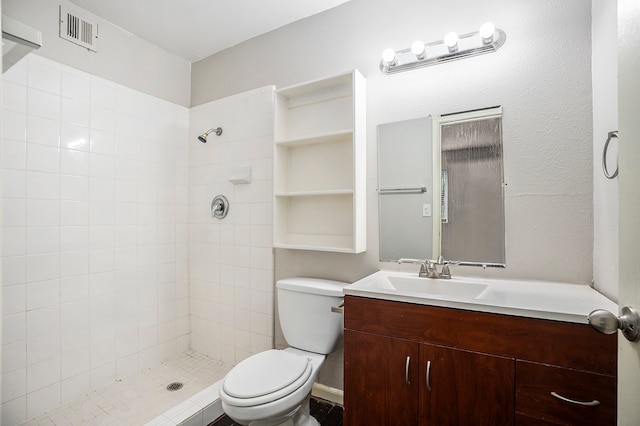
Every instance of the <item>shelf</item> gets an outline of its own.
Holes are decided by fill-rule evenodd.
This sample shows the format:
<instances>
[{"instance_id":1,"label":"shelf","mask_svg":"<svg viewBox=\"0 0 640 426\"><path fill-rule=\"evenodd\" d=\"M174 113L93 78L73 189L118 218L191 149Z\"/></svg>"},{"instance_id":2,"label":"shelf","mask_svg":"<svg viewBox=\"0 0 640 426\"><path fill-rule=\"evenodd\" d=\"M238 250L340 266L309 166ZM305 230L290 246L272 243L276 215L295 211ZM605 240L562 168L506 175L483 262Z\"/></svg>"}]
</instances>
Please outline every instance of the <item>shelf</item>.
<instances>
[{"instance_id":1,"label":"shelf","mask_svg":"<svg viewBox=\"0 0 640 426\"><path fill-rule=\"evenodd\" d=\"M343 129L345 130L340 130L304 136L300 136L293 138L284 139L275 141L276 144L281 146L294 147L323 143L330 143L353 138L353 129Z\"/></svg>"},{"instance_id":2,"label":"shelf","mask_svg":"<svg viewBox=\"0 0 640 426\"><path fill-rule=\"evenodd\" d=\"M278 90L276 96L274 139L274 222L273 245L280 248L358 253L366 249L366 195L365 190L366 174L365 117L365 79L356 71Z\"/></svg>"},{"instance_id":3,"label":"shelf","mask_svg":"<svg viewBox=\"0 0 640 426\"><path fill-rule=\"evenodd\" d=\"M275 197L295 197L318 196L345 195L349 195L354 193L354 191L350 189L337 189L333 190L327 190L305 191L299 191L281 192L275 193Z\"/></svg>"}]
</instances>

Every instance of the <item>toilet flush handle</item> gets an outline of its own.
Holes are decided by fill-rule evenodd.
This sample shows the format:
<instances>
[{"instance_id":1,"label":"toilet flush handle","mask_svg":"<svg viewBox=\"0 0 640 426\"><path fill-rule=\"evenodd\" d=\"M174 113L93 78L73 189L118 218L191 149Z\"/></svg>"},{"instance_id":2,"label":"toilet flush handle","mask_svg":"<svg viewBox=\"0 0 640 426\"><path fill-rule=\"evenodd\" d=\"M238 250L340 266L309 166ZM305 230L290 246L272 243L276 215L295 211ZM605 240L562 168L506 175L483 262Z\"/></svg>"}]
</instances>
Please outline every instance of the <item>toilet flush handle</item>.
<instances>
[{"instance_id":1,"label":"toilet flush handle","mask_svg":"<svg viewBox=\"0 0 640 426\"><path fill-rule=\"evenodd\" d=\"M331 312L336 313L343 314L344 312L344 298L341 302L331 308Z\"/></svg>"}]
</instances>

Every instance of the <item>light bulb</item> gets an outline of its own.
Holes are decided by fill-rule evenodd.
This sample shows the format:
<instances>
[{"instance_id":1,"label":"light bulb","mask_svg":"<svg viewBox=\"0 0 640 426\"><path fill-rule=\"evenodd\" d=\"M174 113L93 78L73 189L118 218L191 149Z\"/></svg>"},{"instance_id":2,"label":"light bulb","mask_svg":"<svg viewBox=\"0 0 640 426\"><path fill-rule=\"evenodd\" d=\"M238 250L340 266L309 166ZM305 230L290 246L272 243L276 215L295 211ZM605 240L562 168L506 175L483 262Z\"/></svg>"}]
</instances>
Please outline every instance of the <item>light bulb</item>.
<instances>
[{"instance_id":1,"label":"light bulb","mask_svg":"<svg viewBox=\"0 0 640 426\"><path fill-rule=\"evenodd\" d=\"M488 44L492 42L493 41L493 37L495 30L495 26L492 22L487 22L482 25L479 30L479 33L483 40L483 44Z\"/></svg>"},{"instance_id":2,"label":"light bulb","mask_svg":"<svg viewBox=\"0 0 640 426\"><path fill-rule=\"evenodd\" d=\"M395 62L395 51L390 48L386 48L382 53L382 59L385 64L389 65L393 65Z\"/></svg>"},{"instance_id":3,"label":"light bulb","mask_svg":"<svg viewBox=\"0 0 640 426\"><path fill-rule=\"evenodd\" d=\"M457 51L458 47L458 42L459 38L457 34L454 32L450 32L445 35L444 39L444 43L448 48L450 52L454 52Z\"/></svg>"},{"instance_id":4,"label":"light bulb","mask_svg":"<svg viewBox=\"0 0 640 426\"><path fill-rule=\"evenodd\" d=\"M426 55L425 54L425 46L423 42L419 40L417 40L412 44L411 49L412 53L419 59L424 59Z\"/></svg>"}]
</instances>

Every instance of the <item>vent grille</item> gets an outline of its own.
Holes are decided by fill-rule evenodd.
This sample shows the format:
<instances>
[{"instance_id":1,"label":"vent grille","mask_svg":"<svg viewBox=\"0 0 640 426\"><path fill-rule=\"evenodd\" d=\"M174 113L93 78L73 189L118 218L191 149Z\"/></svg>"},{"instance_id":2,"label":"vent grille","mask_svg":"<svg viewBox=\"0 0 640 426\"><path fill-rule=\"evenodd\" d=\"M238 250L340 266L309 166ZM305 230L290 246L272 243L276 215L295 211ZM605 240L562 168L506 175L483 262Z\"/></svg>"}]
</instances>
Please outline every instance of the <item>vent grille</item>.
<instances>
[{"instance_id":1,"label":"vent grille","mask_svg":"<svg viewBox=\"0 0 640 426\"><path fill-rule=\"evenodd\" d=\"M98 25L81 17L76 13L60 6L60 19L59 36L64 39L72 42L88 49L97 53Z\"/></svg>"}]
</instances>

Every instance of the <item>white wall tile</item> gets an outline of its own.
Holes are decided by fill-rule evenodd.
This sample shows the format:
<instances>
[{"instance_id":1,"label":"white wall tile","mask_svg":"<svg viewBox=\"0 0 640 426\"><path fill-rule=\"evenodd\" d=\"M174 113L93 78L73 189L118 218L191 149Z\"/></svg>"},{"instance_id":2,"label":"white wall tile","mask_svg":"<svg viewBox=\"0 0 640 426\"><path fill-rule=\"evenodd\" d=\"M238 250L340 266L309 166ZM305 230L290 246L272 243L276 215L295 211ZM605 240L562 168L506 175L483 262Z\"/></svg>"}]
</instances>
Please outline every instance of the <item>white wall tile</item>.
<instances>
[{"instance_id":1,"label":"white wall tile","mask_svg":"<svg viewBox=\"0 0 640 426\"><path fill-rule=\"evenodd\" d=\"M89 190L89 180L86 176L60 175L60 200L88 200Z\"/></svg>"},{"instance_id":2,"label":"white wall tile","mask_svg":"<svg viewBox=\"0 0 640 426\"><path fill-rule=\"evenodd\" d=\"M2 282L4 286L13 285L23 283L26 281L26 260L25 256L7 256L6 253L3 259L2 276L3 280Z\"/></svg>"},{"instance_id":3,"label":"white wall tile","mask_svg":"<svg viewBox=\"0 0 640 426\"><path fill-rule=\"evenodd\" d=\"M26 234L26 254L28 255L52 253L59 251L59 247L60 227L28 227Z\"/></svg>"},{"instance_id":4,"label":"white wall tile","mask_svg":"<svg viewBox=\"0 0 640 426\"><path fill-rule=\"evenodd\" d=\"M26 404L26 396L24 396L7 402L2 404L2 424L9 424L13 425L22 423L23 421L27 419Z\"/></svg>"},{"instance_id":5,"label":"white wall tile","mask_svg":"<svg viewBox=\"0 0 640 426\"><path fill-rule=\"evenodd\" d=\"M3 81L3 108L22 113L27 113L27 90L26 86L8 81Z\"/></svg>"},{"instance_id":6,"label":"white wall tile","mask_svg":"<svg viewBox=\"0 0 640 426\"><path fill-rule=\"evenodd\" d=\"M34 337L27 340L27 365L30 366L60 356L60 332L55 332Z\"/></svg>"},{"instance_id":7,"label":"white wall tile","mask_svg":"<svg viewBox=\"0 0 640 426\"><path fill-rule=\"evenodd\" d=\"M3 111L3 128L2 134L3 138L21 142L25 142L27 137L27 116L28 115L5 109Z\"/></svg>"},{"instance_id":8,"label":"white wall tile","mask_svg":"<svg viewBox=\"0 0 640 426\"><path fill-rule=\"evenodd\" d=\"M60 120L61 108L60 97L54 94L31 88L29 88L27 93L29 106L28 110L30 115L53 120Z\"/></svg>"},{"instance_id":9,"label":"white wall tile","mask_svg":"<svg viewBox=\"0 0 640 426\"><path fill-rule=\"evenodd\" d=\"M91 123L91 110L89 104L72 99L62 97L61 102L61 119L63 123L69 123L81 126L88 127Z\"/></svg>"},{"instance_id":10,"label":"white wall tile","mask_svg":"<svg viewBox=\"0 0 640 426\"><path fill-rule=\"evenodd\" d=\"M67 353L61 357L61 376L63 379L67 379L83 373L88 373L91 368L91 352L89 347L86 347L75 351Z\"/></svg>"},{"instance_id":11,"label":"white wall tile","mask_svg":"<svg viewBox=\"0 0 640 426\"><path fill-rule=\"evenodd\" d=\"M55 383L48 386L28 394L27 395L27 415L29 418L50 410L58 406L61 402L60 389L59 383Z\"/></svg>"},{"instance_id":12,"label":"white wall tile","mask_svg":"<svg viewBox=\"0 0 640 426\"><path fill-rule=\"evenodd\" d=\"M60 94L61 88L61 65L55 62L36 55L30 55L27 57L28 61L27 75L29 87L38 89L55 94Z\"/></svg>"},{"instance_id":13,"label":"white wall tile","mask_svg":"<svg viewBox=\"0 0 640 426\"><path fill-rule=\"evenodd\" d=\"M57 200L28 199L26 203L26 213L27 211L26 220L27 226L57 226L59 223L59 216L60 202Z\"/></svg>"},{"instance_id":14,"label":"white wall tile","mask_svg":"<svg viewBox=\"0 0 640 426\"><path fill-rule=\"evenodd\" d=\"M60 252L87 250L89 249L89 226L60 226Z\"/></svg>"},{"instance_id":15,"label":"white wall tile","mask_svg":"<svg viewBox=\"0 0 640 426\"><path fill-rule=\"evenodd\" d=\"M2 345L2 372L9 372L18 369L27 367L26 344L27 346L26 340L21 340L11 343L6 343Z\"/></svg>"},{"instance_id":16,"label":"white wall tile","mask_svg":"<svg viewBox=\"0 0 640 426\"><path fill-rule=\"evenodd\" d=\"M27 162L26 151L26 143L15 141L8 139L4 139L2 146L2 165L4 168L15 169L26 169Z\"/></svg>"},{"instance_id":17,"label":"white wall tile","mask_svg":"<svg viewBox=\"0 0 640 426\"><path fill-rule=\"evenodd\" d=\"M89 176L90 157L88 153L74 150L62 149L60 155L60 170L62 174L86 176Z\"/></svg>"},{"instance_id":18,"label":"white wall tile","mask_svg":"<svg viewBox=\"0 0 640 426\"><path fill-rule=\"evenodd\" d=\"M115 368L115 362L111 362L95 368L91 368L91 385L93 389L99 388L111 383L116 379ZM146 364L149 365L154 365L152 364Z\"/></svg>"},{"instance_id":19,"label":"white wall tile","mask_svg":"<svg viewBox=\"0 0 640 426\"><path fill-rule=\"evenodd\" d=\"M90 316L89 312L90 308L89 300L85 298L74 301L61 304L61 329L66 329L80 327L88 323Z\"/></svg>"},{"instance_id":20,"label":"white wall tile","mask_svg":"<svg viewBox=\"0 0 640 426\"><path fill-rule=\"evenodd\" d=\"M111 110L115 110L115 85L111 82L94 77L92 77L91 84L91 104L95 106L102 107Z\"/></svg>"},{"instance_id":21,"label":"white wall tile","mask_svg":"<svg viewBox=\"0 0 640 426\"><path fill-rule=\"evenodd\" d=\"M62 380L61 385L61 401L70 401L78 397L88 394L91 390L91 386L90 373L87 372Z\"/></svg>"},{"instance_id":22,"label":"white wall tile","mask_svg":"<svg viewBox=\"0 0 640 426\"><path fill-rule=\"evenodd\" d=\"M32 282L50 280L58 278L59 274L59 253L53 254L46 254L26 256L26 267L27 271L26 276L26 280L28 283Z\"/></svg>"},{"instance_id":23,"label":"white wall tile","mask_svg":"<svg viewBox=\"0 0 640 426\"><path fill-rule=\"evenodd\" d=\"M5 345L27 339L27 316L25 312L20 312L16 314L4 315L2 318L2 344ZM3 358L3 364L5 361Z\"/></svg>"},{"instance_id":24,"label":"white wall tile","mask_svg":"<svg viewBox=\"0 0 640 426\"><path fill-rule=\"evenodd\" d=\"M2 242L2 250L5 256L18 256L26 254L26 227L10 227L3 229Z\"/></svg>"},{"instance_id":25,"label":"white wall tile","mask_svg":"<svg viewBox=\"0 0 640 426\"><path fill-rule=\"evenodd\" d=\"M100 130L110 132L115 132L116 129L115 124L115 119L116 115L114 111L107 109L99 107L91 106L91 129Z\"/></svg>"},{"instance_id":26,"label":"white wall tile","mask_svg":"<svg viewBox=\"0 0 640 426\"><path fill-rule=\"evenodd\" d=\"M91 131L90 148L91 152L104 155L115 155L115 134L111 132L103 131L95 129Z\"/></svg>"},{"instance_id":27,"label":"white wall tile","mask_svg":"<svg viewBox=\"0 0 640 426\"><path fill-rule=\"evenodd\" d=\"M74 277L68 277L60 280L60 301L62 304L89 298L89 283L88 276L76 276Z\"/></svg>"},{"instance_id":28,"label":"white wall tile","mask_svg":"<svg viewBox=\"0 0 640 426\"><path fill-rule=\"evenodd\" d=\"M27 367L27 392L30 393L43 388L54 384L60 381L60 358L56 357L28 366Z\"/></svg>"},{"instance_id":29,"label":"white wall tile","mask_svg":"<svg viewBox=\"0 0 640 426\"><path fill-rule=\"evenodd\" d=\"M75 276L83 276L89 273L90 269L89 264L89 254L85 251L70 251L68 252L60 252L60 278Z\"/></svg>"},{"instance_id":30,"label":"white wall tile","mask_svg":"<svg viewBox=\"0 0 640 426\"><path fill-rule=\"evenodd\" d=\"M59 330L60 320L60 307L59 306L48 307L31 310L26 313L26 326L27 336L30 338L42 335L43 334L55 332Z\"/></svg>"},{"instance_id":31,"label":"white wall tile","mask_svg":"<svg viewBox=\"0 0 640 426\"><path fill-rule=\"evenodd\" d=\"M27 197L31 199L43 199L56 200L60 198L60 191L59 176L56 172L44 173L41 171L27 171L26 175L27 181ZM55 159L57 153L41 152L37 152L40 159L36 161L42 161L43 163L48 155ZM34 170L41 170L47 167L38 168L34 166ZM58 149L50 149L55 151ZM51 164L51 168L55 167Z\"/></svg>"},{"instance_id":32,"label":"white wall tile","mask_svg":"<svg viewBox=\"0 0 640 426\"><path fill-rule=\"evenodd\" d=\"M62 96L86 103L90 102L91 98L91 82L90 75L85 73L81 73L74 69L64 66L62 71L61 92Z\"/></svg>"},{"instance_id":33,"label":"white wall tile","mask_svg":"<svg viewBox=\"0 0 640 426\"><path fill-rule=\"evenodd\" d=\"M26 369L22 368L2 375L2 403L13 400L26 394Z\"/></svg>"},{"instance_id":34,"label":"white wall tile","mask_svg":"<svg viewBox=\"0 0 640 426\"><path fill-rule=\"evenodd\" d=\"M91 332L89 324L87 323L78 327L68 328L61 330L61 351L63 358L65 354L85 349L88 350L91 342Z\"/></svg>"},{"instance_id":35,"label":"white wall tile","mask_svg":"<svg viewBox=\"0 0 640 426\"><path fill-rule=\"evenodd\" d=\"M22 284L8 285L2 286L2 311L3 315L9 315L24 312L26 308L26 294L25 285L21 283Z\"/></svg>"},{"instance_id":36,"label":"white wall tile","mask_svg":"<svg viewBox=\"0 0 640 426\"><path fill-rule=\"evenodd\" d=\"M19 198L15 199L9 198L3 198L2 212L3 214L2 218L3 226L5 227L26 226L26 203L25 199Z\"/></svg>"},{"instance_id":37,"label":"white wall tile","mask_svg":"<svg viewBox=\"0 0 640 426\"><path fill-rule=\"evenodd\" d=\"M53 278L53 280L30 282L26 284L26 307L28 311L59 305L59 295L60 293L59 280ZM56 324L58 322L58 318L51 317Z\"/></svg>"},{"instance_id":38,"label":"white wall tile","mask_svg":"<svg viewBox=\"0 0 640 426\"><path fill-rule=\"evenodd\" d=\"M85 151L89 151L90 147L90 141L89 137L90 133L89 129L85 126L80 125L69 122L63 122L61 125L61 129L60 144L62 148L72 150Z\"/></svg>"}]
</instances>

